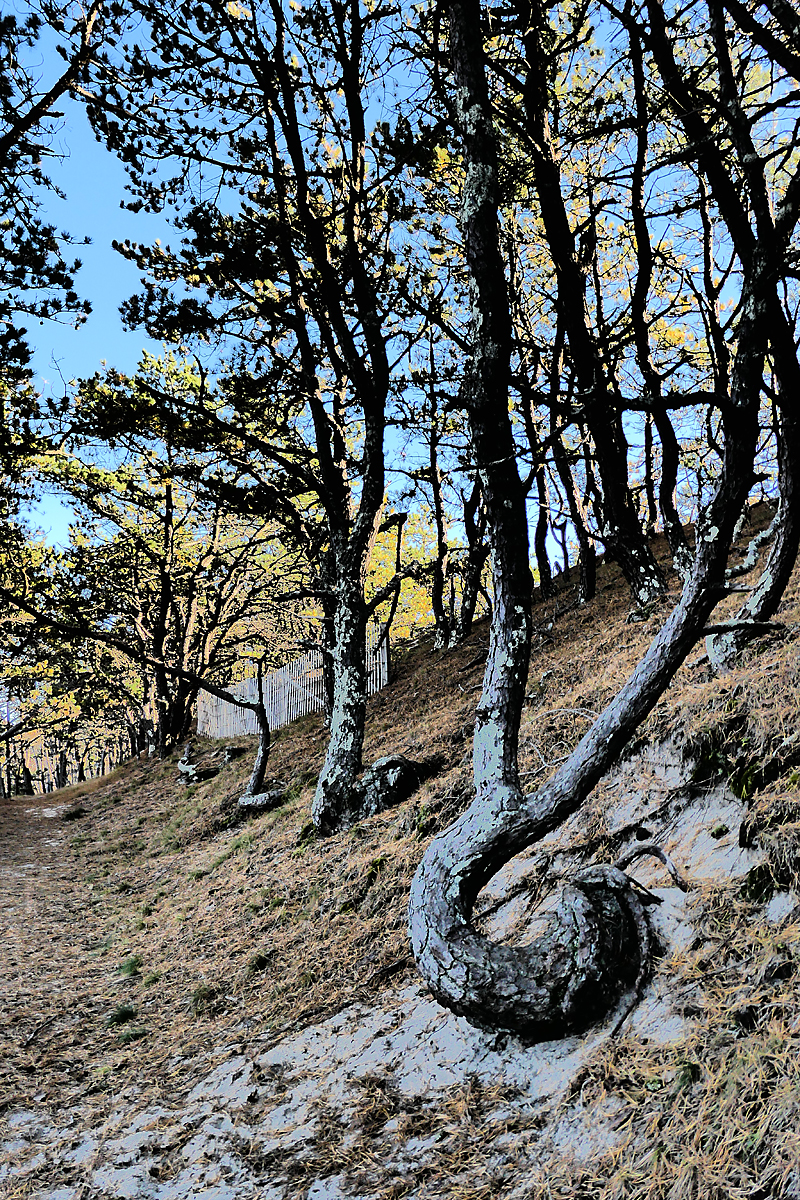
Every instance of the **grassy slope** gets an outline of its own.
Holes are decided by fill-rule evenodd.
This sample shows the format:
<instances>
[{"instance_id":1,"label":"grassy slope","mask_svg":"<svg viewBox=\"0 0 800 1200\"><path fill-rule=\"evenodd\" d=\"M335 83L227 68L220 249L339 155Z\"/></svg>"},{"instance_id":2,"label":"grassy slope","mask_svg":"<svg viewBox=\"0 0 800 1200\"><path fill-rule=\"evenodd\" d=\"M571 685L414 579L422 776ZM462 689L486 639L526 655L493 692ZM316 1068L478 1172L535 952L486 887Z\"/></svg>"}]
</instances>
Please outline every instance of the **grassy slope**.
<instances>
[{"instance_id":1,"label":"grassy slope","mask_svg":"<svg viewBox=\"0 0 800 1200\"><path fill-rule=\"evenodd\" d=\"M188 790L179 780L175 761L131 763L99 786L64 797L87 810L72 822L23 822L24 805L5 806L5 828L15 839L21 857L41 864L34 878L21 875L24 919L10 939L4 970L11 1002L4 1018L7 1049L0 1070L0 1102L5 1108L81 1099L99 1115L131 1084L176 1098L194 1081L192 1057L215 1045L273 1036L322 1019L357 999L368 1003L413 971L405 929L407 888L428 838L469 802L471 724L489 632L483 622L463 648L437 655L427 639L394 653L394 682L370 703L365 761L390 752L440 759L440 771L406 804L325 842L314 840L308 808L327 739L318 718L305 718L278 734L269 773L289 784L288 802L272 813L241 821L234 807L249 771L249 755L224 768L216 778ZM710 679L698 648L641 732L650 739L673 736L696 747L708 774L727 775L750 805L750 833L766 850L770 868L751 880L751 891L720 887L707 897L705 922L692 950L671 966L691 994L696 1023L689 1041L676 1048L647 1047L627 1038L606 1048L582 1082L584 1101L611 1093L625 1100L628 1142L601 1171L573 1178L566 1163L555 1166L532 1196L778 1196L800 1157L795 1127L800 1121L800 987L792 956L799 926L766 927L755 904L774 885L798 887L800 831L800 673L797 660L798 586L796 577L779 618L796 627L790 637L761 639L731 676ZM597 601L583 609L572 607L570 589L536 609L537 632L522 739L522 773L530 787L567 753L628 673L660 622L660 611L645 623L625 624L628 603L615 568L603 568ZM602 792L597 803L600 858L612 857L613 846L602 845ZM109 1025L124 1004L136 1010L132 1020ZM222 754L214 743L201 743L204 762Z\"/></svg>"}]
</instances>

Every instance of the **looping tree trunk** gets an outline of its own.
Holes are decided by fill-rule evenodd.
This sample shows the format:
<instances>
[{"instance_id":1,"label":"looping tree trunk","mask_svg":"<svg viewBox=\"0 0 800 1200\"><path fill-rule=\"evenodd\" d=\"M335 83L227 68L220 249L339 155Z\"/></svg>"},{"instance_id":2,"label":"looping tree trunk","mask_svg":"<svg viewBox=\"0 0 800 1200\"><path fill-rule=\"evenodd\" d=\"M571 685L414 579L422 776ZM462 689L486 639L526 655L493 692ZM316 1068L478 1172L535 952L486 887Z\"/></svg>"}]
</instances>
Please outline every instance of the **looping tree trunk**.
<instances>
[{"instance_id":1,"label":"looping tree trunk","mask_svg":"<svg viewBox=\"0 0 800 1200\"><path fill-rule=\"evenodd\" d=\"M480 1028L513 1032L532 1042L555 1038L583 1029L615 1005L624 991L639 980L647 963L648 937L642 946L639 933L646 924L641 906L625 874L611 866L588 868L564 888L559 906L539 940L532 946L514 947L493 943L477 934L466 919L451 927L446 939L434 935L429 924L417 921L422 909L412 906L411 934L418 965L436 963L435 976L425 975L436 999ZM440 929L456 910L465 915L467 898L465 880L443 844L437 853L427 855L414 882L412 901L425 895L425 912Z\"/></svg>"},{"instance_id":2,"label":"looping tree trunk","mask_svg":"<svg viewBox=\"0 0 800 1200\"><path fill-rule=\"evenodd\" d=\"M526 797L513 785L486 786L460 820L431 843L412 884L410 910L410 932L417 964L437 999L480 1027L507 1030L534 1041L573 1032L605 1013L635 976L640 979L646 970L649 946L646 923L624 876L610 867L597 867L578 875L564 894L556 921L533 948L502 947L479 934L471 925L471 912L479 891L506 862L553 830L578 809L655 703L696 641L719 596L714 584L723 569L734 520L730 514L718 544L702 543L690 584L633 675L551 781L535 794ZM724 489L735 499L740 499L741 484ZM723 520L723 507L715 504L716 519Z\"/></svg>"},{"instance_id":3,"label":"looping tree trunk","mask_svg":"<svg viewBox=\"0 0 800 1200\"><path fill-rule=\"evenodd\" d=\"M482 887L506 862L557 827L580 806L655 704L695 643L718 600L737 517L749 491L757 440L757 419L766 344L768 265L758 258L746 276L739 346L732 382L732 402L724 416L725 440L723 467L718 489L706 515L705 534L697 540L692 573L677 604L630 678L552 779L538 792L526 797L498 755L484 755L475 747L476 799L464 815L429 846L411 886L409 928L417 966L437 999L479 1027L508 1030L534 1041L571 1032L601 1015L630 981L633 960L639 980L646 970L649 950L647 923L635 909L630 891L611 867L578 876L574 891L566 891L554 923L534 948L500 945L476 932L471 922L472 907ZM497 632L491 641L487 681L507 651ZM638 931L638 954L631 929Z\"/></svg>"}]
</instances>

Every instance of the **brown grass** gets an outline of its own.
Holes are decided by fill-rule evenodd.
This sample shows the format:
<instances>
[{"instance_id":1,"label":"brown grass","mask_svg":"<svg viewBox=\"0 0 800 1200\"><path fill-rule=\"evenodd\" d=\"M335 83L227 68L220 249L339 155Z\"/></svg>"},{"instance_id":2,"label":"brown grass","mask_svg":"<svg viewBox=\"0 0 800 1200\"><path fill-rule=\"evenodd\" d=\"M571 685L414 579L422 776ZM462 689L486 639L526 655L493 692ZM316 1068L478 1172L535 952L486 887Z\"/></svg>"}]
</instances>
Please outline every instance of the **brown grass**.
<instances>
[{"instance_id":1,"label":"brown grass","mask_svg":"<svg viewBox=\"0 0 800 1200\"><path fill-rule=\"evenodd\" d=\"M127 1087L175 1103L195 1080L196 1060L219 1045L267 1045L356 1001L371 1003L413 971L406 931L407 888L429 837L470 801L471 728L489 630L484 621L460 649L436 654L428 637L394 651L392 684L370 702L365 761L387 753L439 759L442 768L405 804L324 842L314 839L308 810L327 739L318 717L305 718L277 734L269 772L289 785L288 801L271 813L241 821L235 803L249 772L249 754L194 788L180 783L175 761L132 762L100 781L0 806L5 989L12 998L0 1018L5 1049L0 1066L0 1108L65 1106L80 1100L95 1123ZM582 1079L583 1102L613 1096L622 1102L623 1145L590 1171L559 1161L529 1175L530 1197L664 1198L781 1196L800 1161L800 974L793 967L800 926L765 927L757 904L775 887L799 886L800 871L800 675L794 632L755 642L731 676L711 677L697 649L646 723L641 738L675 738L703 760L709 772L729 778L749 805L748 823L767 851L768 869L746 894L731 888L704 895L704 923L692 950L667 964L694 1020L685 1045L658 1049L629 1037L608 1045ZM410 1194L480 1200L508 1194L520 1180L489 1171L490 1148L502 1131L492 1117L503 1099L467 1084L440 1100L435 1114L407 1111L384 1079L364 1080L359 1136L346 1152L336 1148L342 1129L333 1118L296 1188L324 1158L353 1181L383 1179L382 1200ZM615 567L601 567L598 598L584 609L573 606L570 586L536 609L537 635L521 737L521 771L532 788L567 754L640 657L664 613L626 625L629 604ZM389 1162L413 1125L439 1137L420 1175L392 1173ZM69 824L35 815L38 809L79 800L88 811ZM794 631L800 622L797 576L778 614ZM536 1136L536 1123L520 1115L504 1126L525 1146ZM109 1025L110 1015L123 1003L137 1010L131 1023ZM215 743L206 743L201 761L222 757ZM141 1032L132 1042L122 1036L130 1026Z\"/></svg>"}]
</instances>

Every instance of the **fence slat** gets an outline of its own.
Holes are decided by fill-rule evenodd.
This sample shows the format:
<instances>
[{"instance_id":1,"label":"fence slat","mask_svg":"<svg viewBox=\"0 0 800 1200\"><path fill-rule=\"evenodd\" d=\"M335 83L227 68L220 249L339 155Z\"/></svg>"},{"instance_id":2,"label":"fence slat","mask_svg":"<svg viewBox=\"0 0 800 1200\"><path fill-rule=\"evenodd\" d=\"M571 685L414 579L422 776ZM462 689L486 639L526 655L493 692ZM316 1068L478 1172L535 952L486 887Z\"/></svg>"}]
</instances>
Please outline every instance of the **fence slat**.
<instances>
[{"instance_id":1,"label":"fence slat","mask_svg":"<svg viewBox=\"0 0 800 1200\"><path fill-rule=\"evenodd\" d=\"M318 649L313 651L265 675L262 682L266 714L271 728L275 730L308 713L321 710L324 706L324 684L322 654ZM228 702L201 692L197 701L197 733L211 737L229 737L258 733L255 713L238 708ZM371 625L367 631L367 691L370 696L388 684L389 669L388 636L379 643L381 630ZM232 693L241 699L256 702L258 695L257 677L248 677L231 689Z\"/></svg>"}]
</instances>

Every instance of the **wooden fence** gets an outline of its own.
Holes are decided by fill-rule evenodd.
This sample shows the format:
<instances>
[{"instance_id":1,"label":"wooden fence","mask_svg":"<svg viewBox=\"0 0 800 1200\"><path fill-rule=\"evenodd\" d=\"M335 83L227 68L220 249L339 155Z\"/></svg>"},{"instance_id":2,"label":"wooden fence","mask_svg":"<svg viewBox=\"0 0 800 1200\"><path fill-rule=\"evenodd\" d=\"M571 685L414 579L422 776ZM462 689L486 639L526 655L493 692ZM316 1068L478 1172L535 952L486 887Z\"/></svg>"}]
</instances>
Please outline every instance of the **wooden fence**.
<instances>
[{"instance_id":1,"label":"wooden fence","mask_svg":"<svg viewBox=\"0 0 800 1200\"><path fill-rule=\"evenodd\" d=\"M264 675L262 683L266 713L271 728L275 729L311 712L323 710L324 704L322 654L318 649ZM197 703L197 734L211 737L234 737L258 732L255 713L240 708L201 691ZM387 685L389 673L388 635L378 644L382 629L370 625L367 631L367 660L368 696ZM258 681L254 676L231 688L233 695L255 703L258 698Z\"/></svg>"}]
</instances>

